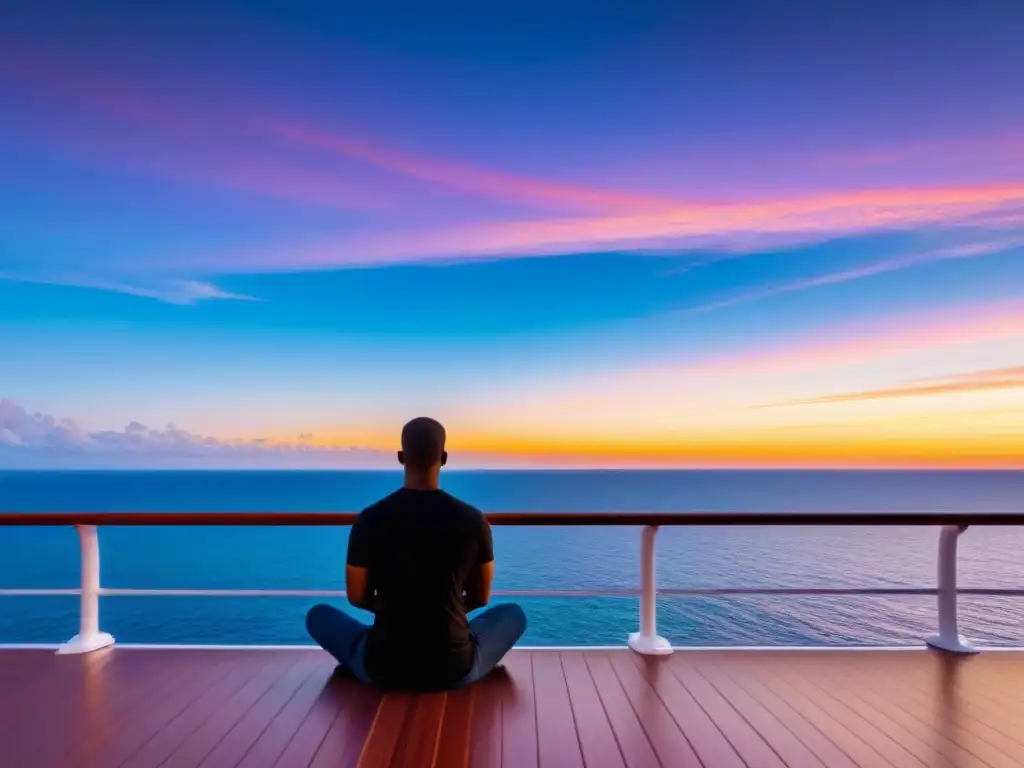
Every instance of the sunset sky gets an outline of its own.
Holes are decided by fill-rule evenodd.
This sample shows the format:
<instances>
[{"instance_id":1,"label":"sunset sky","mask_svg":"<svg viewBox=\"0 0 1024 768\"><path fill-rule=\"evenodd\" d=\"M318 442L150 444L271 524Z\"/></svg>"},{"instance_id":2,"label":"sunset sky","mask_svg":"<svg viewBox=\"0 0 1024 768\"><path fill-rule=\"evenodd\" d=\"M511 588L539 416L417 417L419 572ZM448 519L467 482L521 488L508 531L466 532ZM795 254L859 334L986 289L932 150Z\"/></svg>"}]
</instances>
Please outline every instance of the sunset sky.
<instances>
[{"instance_id":1,"label":"sunset sky","mask_svg":"<svg viewBox=\"0 0 1024 768\"><path fill-rule=\"evenodd\" d=\"M277 0L157 3L40 0L6 5L0 30L0 467L391 467L399 429L410 416L433 415L449 427L452 466L1024 467L1024 7L1018 2L716 2L314 3Z\"/></svg>"}]
</instances>

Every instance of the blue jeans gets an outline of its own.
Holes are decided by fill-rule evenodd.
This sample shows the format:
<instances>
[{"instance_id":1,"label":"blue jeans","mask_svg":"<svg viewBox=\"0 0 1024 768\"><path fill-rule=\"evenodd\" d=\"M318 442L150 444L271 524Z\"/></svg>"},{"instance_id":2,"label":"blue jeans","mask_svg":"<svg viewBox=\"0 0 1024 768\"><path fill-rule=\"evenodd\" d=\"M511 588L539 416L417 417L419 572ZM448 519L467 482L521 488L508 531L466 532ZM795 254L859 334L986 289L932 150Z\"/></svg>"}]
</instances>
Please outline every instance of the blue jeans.
<instances>
[{"instance_id":1,"label":"blue jeans","mask_svg":"<svg viewBox=\"0 0 1024 768\"><path fill-rule=\"evenodd\" d=\"M517 604L501 604L485 610L469 622L471 640L475 647L474 660L470 671L452 687L461 687L473 683L491 672L526 631L526 614ZM365 668L365 642L369 627L354 617L328 605L320 604L310 609L306 617L307 631L314 641L330 654L357 679L367 684L374 685Z\"/></svg>"}]
</instances>

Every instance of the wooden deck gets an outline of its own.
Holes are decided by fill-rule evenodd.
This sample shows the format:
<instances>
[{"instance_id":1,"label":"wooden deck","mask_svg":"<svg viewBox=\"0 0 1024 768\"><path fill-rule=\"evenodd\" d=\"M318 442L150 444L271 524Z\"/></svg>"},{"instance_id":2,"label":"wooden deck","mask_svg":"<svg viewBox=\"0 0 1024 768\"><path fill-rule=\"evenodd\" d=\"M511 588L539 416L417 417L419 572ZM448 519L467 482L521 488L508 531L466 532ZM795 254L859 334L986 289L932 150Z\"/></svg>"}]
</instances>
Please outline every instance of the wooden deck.
<instances>
[{"instance_id":1,"label":"wooden deck","mask_svg":"<svg viewBox=\"0 0 1024 768\"><path fill-rule=\"evenodd\" d=\"M57 657L46 651L0 650L0 763L20 768L299 767L469 766L523 768L701 767L706 768L920 768L1024 766L1024 654L994 653L955 659L933 652L678 652L669 658L645 659L627 651L512 652L504 670L473 687L449 694L383 696L334 673L326 655L312 651L153 650L116 648L76 657Z\"/></svg>"}]
</instances>

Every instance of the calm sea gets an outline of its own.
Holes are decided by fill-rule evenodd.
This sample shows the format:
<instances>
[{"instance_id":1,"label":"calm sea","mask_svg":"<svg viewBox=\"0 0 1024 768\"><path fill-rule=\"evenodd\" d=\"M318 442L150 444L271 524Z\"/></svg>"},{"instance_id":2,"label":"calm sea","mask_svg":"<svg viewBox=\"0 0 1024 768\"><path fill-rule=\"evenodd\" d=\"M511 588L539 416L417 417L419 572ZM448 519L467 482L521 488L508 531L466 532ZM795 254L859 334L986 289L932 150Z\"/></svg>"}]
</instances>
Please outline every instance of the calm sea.
<instances>
[{"instance_id":1,"label":"calm sea","mask_svg":"<svg viewBox=\"0 0 1024 768\"><path fill-rule=\"evenodd\" d=\"M816 472L790 471L548 472L455 472L444 475L445 488L486 510L551 511L1024 511L1024 472ZM802 587L935 586L937 530L908 528L667 528L658 535L658 583L676 587ZM398 486L397 472L134 471L130 472L0 472L0 511L298 511L355 511ZM103 582L106 587L157 588L342 589L347 529L170 528L101 530ZM934 597L771 597L715 598L671 597L659 601L659 631L676 644L916 644L935 629ZM305 643L301 620L310 598L112 597L102 600L102 627L124 642ZM558 589L636 586L638 578L640 531L632 528L496 528L497 589ZM530 616L527 644L620 644L637 623L636 598L534 598L521 600ZM78 583L78 546L72 529L0 529L0 588L76 587ZM1024 528L973 528L961 539L961 584L974 587L1024 588ZM0 642L57 642L76 632L76 599L67 597L0 597ZM963 632L971 638L993 644L1024 644L1024 598L963 598Z\"/></svg>"}]
</instances>

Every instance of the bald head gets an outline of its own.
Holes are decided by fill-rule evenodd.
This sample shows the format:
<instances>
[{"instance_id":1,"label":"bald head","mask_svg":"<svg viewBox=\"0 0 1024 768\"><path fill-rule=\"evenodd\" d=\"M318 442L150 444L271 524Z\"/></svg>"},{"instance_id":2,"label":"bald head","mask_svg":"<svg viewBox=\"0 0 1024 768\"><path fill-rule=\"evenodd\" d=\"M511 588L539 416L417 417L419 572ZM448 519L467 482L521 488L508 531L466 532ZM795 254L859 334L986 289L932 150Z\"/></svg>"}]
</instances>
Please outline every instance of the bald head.
<instances>
[{"instance_id":1,"label":"bald head","mask_svg":"<svg viewBox=\"0 0 1024 768\"><path fill-rule=\"evenodd\" d=\"M401 451L398 456L399 460L408 470L425 471L446 464L447 456L445 449L446 434L443 426L435 420L427 417L419 417L408 422L403 428L401 438Z\"/></svg>"}]
</instances>

